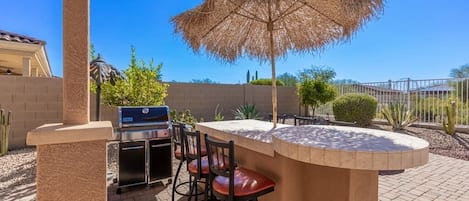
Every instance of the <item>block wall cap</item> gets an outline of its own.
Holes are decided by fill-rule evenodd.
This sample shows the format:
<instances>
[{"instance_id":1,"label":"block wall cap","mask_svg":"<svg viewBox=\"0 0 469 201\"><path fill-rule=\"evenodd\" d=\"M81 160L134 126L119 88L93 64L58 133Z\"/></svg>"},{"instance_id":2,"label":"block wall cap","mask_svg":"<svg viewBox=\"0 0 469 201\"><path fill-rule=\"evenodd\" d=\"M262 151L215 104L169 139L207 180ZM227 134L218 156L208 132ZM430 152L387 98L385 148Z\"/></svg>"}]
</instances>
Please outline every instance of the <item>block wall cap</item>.
<instances>
[{"instance_id":1,"label":"block wall cap","mask_svg":"<svg viewBox=\"0 0 469 201\"><path fill-rule=\"evenodd\" d=\"M51 144L72 143L88 141L109 140L113 139L113 129L111 121L95 121L87 124L79 124L75 125L59 123L45 124L39 127L28 132L26 141L27 145L44 145Z\"/></svg>"}]
</instances>

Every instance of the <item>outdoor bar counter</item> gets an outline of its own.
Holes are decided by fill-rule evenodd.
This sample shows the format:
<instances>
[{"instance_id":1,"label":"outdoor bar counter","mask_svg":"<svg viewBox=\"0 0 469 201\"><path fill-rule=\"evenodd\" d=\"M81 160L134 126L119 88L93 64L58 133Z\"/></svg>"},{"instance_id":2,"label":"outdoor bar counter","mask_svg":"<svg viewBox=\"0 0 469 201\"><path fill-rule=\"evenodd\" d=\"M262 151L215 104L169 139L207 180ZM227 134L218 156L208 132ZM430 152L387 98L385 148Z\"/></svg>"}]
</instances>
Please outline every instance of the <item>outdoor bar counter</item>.
<instances>
[{"instance_id":1,"label":"outdoor bar counter","mask_svg":"<svg viewBox=\"0 0 469 201\"><path fill-rule=\"evenodd\" d=\"M276 182L275 191L259 198L263 201L378 201L378 170L398 170L420 166L428 163L428 142L418 138L402 134L372 129L340 126L293 126L278 124L277 128L273 130L273 123L255 120L234 120L213 122L197 123L196 129L214 138L227 141L233 140L235 144L235 157L241 167L249 168L263 174Z\"/></svg>"}]
</instances>

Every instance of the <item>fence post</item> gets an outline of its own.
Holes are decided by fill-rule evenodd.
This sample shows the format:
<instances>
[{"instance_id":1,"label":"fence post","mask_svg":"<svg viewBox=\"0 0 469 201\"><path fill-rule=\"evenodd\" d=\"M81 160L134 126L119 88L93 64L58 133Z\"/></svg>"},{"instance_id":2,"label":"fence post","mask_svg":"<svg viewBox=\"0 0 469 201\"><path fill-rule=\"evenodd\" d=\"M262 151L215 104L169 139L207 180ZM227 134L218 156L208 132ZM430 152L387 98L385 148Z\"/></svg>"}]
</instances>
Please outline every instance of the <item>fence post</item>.
<instances>
[{"instance_id":1,"label":"fence post","mask_svg":"<svg viewBox=\"0 0 469 201\"><path fill-rule=\"evenodd\" d=\"M410 84L411 80L409 77L407 80L407 109L410 110L411 108L411 99Z\"/></svg>"}]
</instances>

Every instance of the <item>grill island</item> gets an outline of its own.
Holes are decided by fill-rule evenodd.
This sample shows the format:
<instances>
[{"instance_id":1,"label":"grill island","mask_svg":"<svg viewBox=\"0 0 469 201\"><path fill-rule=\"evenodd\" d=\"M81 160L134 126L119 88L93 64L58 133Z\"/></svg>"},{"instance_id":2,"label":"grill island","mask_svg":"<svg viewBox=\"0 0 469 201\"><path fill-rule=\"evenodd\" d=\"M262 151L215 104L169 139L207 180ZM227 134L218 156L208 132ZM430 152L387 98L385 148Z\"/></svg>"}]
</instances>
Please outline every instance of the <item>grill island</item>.
<instances>
[{"instance_id":1,"label":"grill island","mask_svg":"<svg viewBox=\"0 0 469 201\"><path fill-rule=\"evenodd\" d=\"M428 142L418 138L397 133L378 130L352 127L315 125L309 126L291 126L279 124L275 130L272 123L254 120L236 120L231 121L209 122L199 123L195 126L202 133L206 133L212 137L227 141L233 140L235 144L235 157L241 166L254 170L274 180L276 184L276 191L259 198L260 201L288 201L297 200L320 201L326 200L363 201L378 201L378 170L397 170L420 166L428 163Z\"/></svg>"},{"instance_id":2,"label":"grill island","mask_svg":"<svg viewBox=\"0 0 469 201\"><path fill-rule=\"evenodd\" d=\"M166 106L152 106L148 107L144 106L128 106L124 107L118 107L118 127L116 133L119 140L118 175L118 183L119 187L117 191L120 193L122 187L125 187L144 184L150 184L167 179L167 183L171 183L172 172L171 151L171 136L169 130L171 126L169 118L169 108Z\"/></svg>"}]
</instances>

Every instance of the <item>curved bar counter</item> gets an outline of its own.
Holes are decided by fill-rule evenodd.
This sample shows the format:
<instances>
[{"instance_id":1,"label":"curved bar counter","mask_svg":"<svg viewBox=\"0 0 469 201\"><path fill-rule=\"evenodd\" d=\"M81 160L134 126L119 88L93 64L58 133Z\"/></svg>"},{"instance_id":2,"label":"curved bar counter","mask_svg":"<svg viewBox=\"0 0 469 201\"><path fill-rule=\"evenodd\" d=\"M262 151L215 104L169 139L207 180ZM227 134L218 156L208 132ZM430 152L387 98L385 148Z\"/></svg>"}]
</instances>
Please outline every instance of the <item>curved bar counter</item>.
<instances>
[{"instance_id":1,"label":"curved bar counter","mask_svg":"<svg viewBox=\"0 0 469 201\"><path fill-rule=\"evenodd\" d=\"M198 123L196 128L212 137L227 141L233 140L235 144L235 156L241 166L255 170L273 179L277 183L276 190L272 193L260 198L260 200L278 201L327 200L351 200L362 201L378 199L378 170L397 170L425 165L428 161L428 142L418 138L402 134L372 129L338 126L292 126L279 124L275 130L272 123L254 120L235 120L226 121Z\"/></svg>"}]
</instances>

